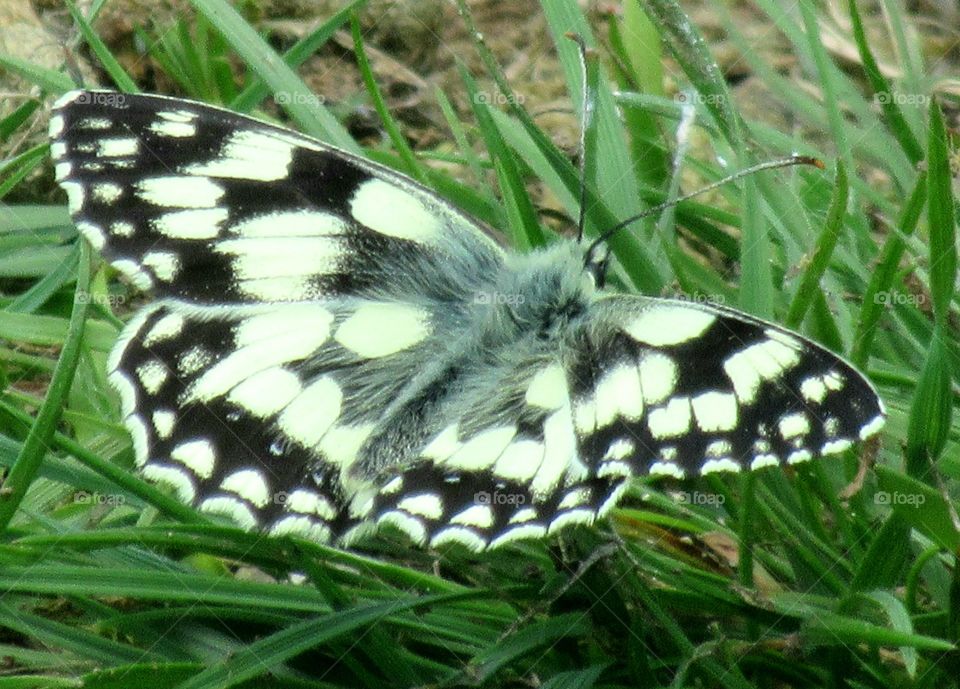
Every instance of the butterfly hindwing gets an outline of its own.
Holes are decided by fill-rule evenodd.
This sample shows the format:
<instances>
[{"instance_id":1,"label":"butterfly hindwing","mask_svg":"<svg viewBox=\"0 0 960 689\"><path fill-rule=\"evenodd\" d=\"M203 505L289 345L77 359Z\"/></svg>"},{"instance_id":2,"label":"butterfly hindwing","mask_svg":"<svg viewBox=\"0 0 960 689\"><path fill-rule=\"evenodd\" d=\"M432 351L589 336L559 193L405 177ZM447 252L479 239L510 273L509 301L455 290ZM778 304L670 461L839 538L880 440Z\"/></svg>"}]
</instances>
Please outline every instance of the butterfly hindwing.
<instances>
[{"instance_id":1,"label":"butterfly hindwing","mask_svg":"<svg viewBox=\"0 0 960 689\"><path fill-rule=\"evenodd\" d=\"M436 546L455 540L479 550L521 538L544 536L570 523L590 523L607 513L633 476L664 475L682 478L719 471L736 471L797 463L836 453L875 433L883 423L883 408L868 382L854 368L817 344L777 326L733 310L678 301L621 295L597 299L589 315L500 377L489 379L488 389L471 400L460 399L455 406L463 412L434 437L412 467L385 480L373 510L375 520L394 524L415 539Z\"/></svg>"}]
</instances>

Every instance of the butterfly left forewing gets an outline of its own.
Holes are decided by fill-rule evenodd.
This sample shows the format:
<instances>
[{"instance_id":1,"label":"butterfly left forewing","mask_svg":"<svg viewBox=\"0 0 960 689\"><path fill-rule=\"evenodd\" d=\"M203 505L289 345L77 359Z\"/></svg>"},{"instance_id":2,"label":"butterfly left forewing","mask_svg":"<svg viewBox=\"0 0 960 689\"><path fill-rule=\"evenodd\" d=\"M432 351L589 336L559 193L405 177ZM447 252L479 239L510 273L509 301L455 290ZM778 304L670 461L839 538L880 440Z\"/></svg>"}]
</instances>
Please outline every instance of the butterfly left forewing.
<instances>
[{"instance_id":1,"label":"butterfly left forewing","mask_svg":"<svg viewBox=\"0 0 960 689\"><path fill-rule=\"evenodd\" d=\"M340 476L412 370L424 369L436 354L436 342L446 342L475 296L502 262L502 252L477 224L408 178L286 129L198 103L164 97L76 91L57 101L50 127L57 179L67 192L70 211L81 233L136 284L160 297L127 326L111 356L111 379L122 395L124 421L133 435L137 458L147 476L172 484L184 500L227 515L242 525L300 532L324 541L353 526Z\"/></svg>"},{"instance_id":2,"label":"butterfly left forewing","mask_svg":"<svg viewBox=\"0 0 960 689\"><path fill-rule=\"evenodd\" d=\"M68 193L70 211L83 235L141 288L152 288L158 297L169 297L204 307L327 299L382 291L385 282L393 292L420 293L432 286L445 298L466 298L471 285L450 272L458 268L470 275L497 266L503 253L476 223L407 177L295 132L225 110L193 102L156 96L79 91L67 94L55 105L50 127L57 180ZM452 255L480 265L459 265L439 260ZM432 269L428 277L412 274L414 268Z\"/></svg>"}]
</instances>

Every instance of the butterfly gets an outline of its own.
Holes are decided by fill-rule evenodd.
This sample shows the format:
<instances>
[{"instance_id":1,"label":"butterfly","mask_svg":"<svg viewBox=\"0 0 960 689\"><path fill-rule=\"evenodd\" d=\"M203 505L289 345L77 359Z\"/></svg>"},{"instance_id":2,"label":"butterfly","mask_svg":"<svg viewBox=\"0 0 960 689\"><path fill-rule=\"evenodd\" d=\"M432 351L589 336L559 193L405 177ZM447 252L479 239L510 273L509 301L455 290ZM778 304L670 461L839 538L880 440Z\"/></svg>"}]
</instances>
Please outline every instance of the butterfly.
<instances>
[{"instance_id":1,"label":"butterfly","mask_svg":"<svg viewBox=\"0 0 960 689\"><path fill-rule=\"evenodd\" d=\"M137 287L156 295L125 327L107 363L144 477L169 485L182 500L248 528L348 545L378 525L391 524L431 548L455 542L477 551L554 533L571 524L593 523L615 506L633 476L686 476L798 463L839 452L878 432L884 422L883 403L867 379L844 360L803 336L730 308L619 293L603 288L608 255L566 238L524 255L502 247L485 226L404 175L290 130L200 103L160 96L74 90L55 103L50 123L51 155L78 231Z\"/></svg>"}]
</instances>

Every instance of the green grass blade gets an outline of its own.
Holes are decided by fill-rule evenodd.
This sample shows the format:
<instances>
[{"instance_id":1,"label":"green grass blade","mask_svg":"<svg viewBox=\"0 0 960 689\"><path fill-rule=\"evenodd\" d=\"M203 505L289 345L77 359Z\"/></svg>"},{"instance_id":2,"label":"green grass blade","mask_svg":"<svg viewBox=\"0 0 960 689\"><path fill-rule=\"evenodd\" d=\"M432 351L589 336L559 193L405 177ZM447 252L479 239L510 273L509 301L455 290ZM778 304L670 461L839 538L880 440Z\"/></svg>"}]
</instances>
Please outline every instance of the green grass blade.
<instances>
[{"instance_id":1,"label":"green grass blade","mask_svg":"<svg viewBox=\"0 0 960 689\"><path fill-rule=\"evenodd\" d=\"M298 75L289 67L251 26L224 0L190 0L192 5L209 21L254 72L277 94L309 94L310 90ZM359 147L347 131L332 114L315 99L288 97L282 105L307 133L348 151L359 153Z\"/></svg>"},{"instance_id":2,"label":"green grass blade","mask_svg":"<svg viewBox=\"0 0 960 689\"><path fill-rule=\"evenodd\" d=\"M85 41L99 61L103 68L121 91L127 93L135 93L139 92L135 82L126 72L94 30L90 24L72 1L66 0L67 7Z\"/></svg>"},{"instance_id":3,"label":"green grass blade","mask_svg":"<svg viewBox=\"0 0 960 689\"><path fill-rule=\"evenodd\" d=\"M788 328L796 328L801 324L815 294L819 293L817 288L827 268L839 238L847 208L848 190L847 176L844 165L838 160L835 178L835 187L834 194L824 227L818 238L812 257L802 276L784 321Z\"/></svg>"},{"instance_id":4,"label":"green grass blade","mask_svg":"<svg viewBox=\"0 0 960 689\"><path fill-rule=\"evenodd\" d=\"M71 386L80 356L82 341L89 300L75 299L67 333L57 366L52 378L44 401L28 434L16 463L5 478L0 497L0 531L6 529L24 497L38 470L44 454L51 441L62 411L61 405ZM86 292L89 286L91 257L89 245L82 243L76 290L78 294Z\"/></svg>"}]
</instances>

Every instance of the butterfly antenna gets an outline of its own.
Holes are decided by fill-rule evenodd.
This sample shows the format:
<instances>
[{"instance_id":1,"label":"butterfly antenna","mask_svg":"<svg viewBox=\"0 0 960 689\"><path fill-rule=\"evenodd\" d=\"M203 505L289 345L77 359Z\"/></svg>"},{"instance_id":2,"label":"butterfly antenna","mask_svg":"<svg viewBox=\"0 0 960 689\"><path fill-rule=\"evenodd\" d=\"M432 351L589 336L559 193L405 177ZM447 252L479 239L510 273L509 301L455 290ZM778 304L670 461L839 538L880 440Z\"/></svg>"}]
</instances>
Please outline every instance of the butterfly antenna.
<instances>
[{"instance_id":1,"label":"butterfly antenna","mask_svg":"<svg viewBox=\"0 0 960 689\"><path fill-rule=\"evenodd\" d=\"M591 79L590 69L596 66L596 52L587 47L583 35L573 32L569 32L564 35L578 44L581 72L582 94L582 102L579 145L579 163L578 167L580 180L579 197L579 209L577 242L582 241L584 234L587 189L586 184L588 155L592 155L592 151L588 152L588 134L591 130L596 97L595 88L596 79Z\"/></svg>"},{"instance_id":2,"label":"butterfly antenna","mask_svg":"<svg viewBox=\"0 0 960 689\"><path fill-rule=\"evenodd\" d=\"M626 219L610 228L594 240L589 247L585 255L585 266L591 265L594 253L598 247L608 240L614 234L636 221L658 213L670 207L715 189L723 185L741 178L764 170L788 167L796 165L811 165L820 169L825 169L824 162L815 157L799 155L794 155L789 157L756 164L718 180L699 189L653 207Z\"/></svg>"}]
</instances>

